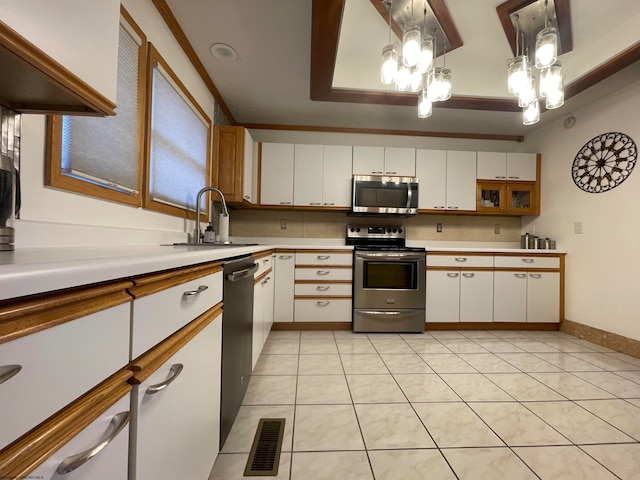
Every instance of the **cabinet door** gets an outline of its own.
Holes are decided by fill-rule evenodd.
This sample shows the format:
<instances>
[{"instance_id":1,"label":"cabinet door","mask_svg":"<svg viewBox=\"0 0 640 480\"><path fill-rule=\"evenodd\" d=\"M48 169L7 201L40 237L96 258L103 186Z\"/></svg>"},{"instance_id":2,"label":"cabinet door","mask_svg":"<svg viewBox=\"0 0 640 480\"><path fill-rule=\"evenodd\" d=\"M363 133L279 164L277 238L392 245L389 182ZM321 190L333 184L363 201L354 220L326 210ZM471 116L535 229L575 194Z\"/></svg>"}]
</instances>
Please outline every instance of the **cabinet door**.
<instances>
[{"instance_id":1,"label":"cabinet door","mask_svg":"<svg viewBox=\"0 0 640 480\"><path fill-rule=\"evenodd\" d=\"M274 322L293 322L294 316L294 295L295 257L293 252L289 253L277 253L275 261L276 278L274 289Z\"/></svg>"},{"instance_id":2,"label":"cabinet door","mask_svg":"<svg viewBox=\"0 0 640 480\"><path fill-rule=\"evenodd\" d=\"M345 207L347 208L351 206L352 187L352 146L335 146L325 145L323 152L323 172L322 176L323 182L323 206L330 207Z\"/></svg>"},{"instance_id":3,"label":"cabinet door","mask_svg":"<svg viewBox=\"0 0 640 480\"><path fill-rule=\"evenodd\" d=\"M461 271L460 292L460 322L493 322L493 271Z\"/></svg>"},{"instance_id":4,"label":"cabinet door","mask_svg":"<svg viewBox=\"0 0 640 480\"><path fill-rule=\"evenodd\" d=\"M294 161L294 144L262 143L261 171L261 184L260 204L265 205L293 205Z\"/></svg>"},{"instance_id":5,"label":"cabinet door","mask_svg":"<svg viewBox=\"0 0 640 480\"><path fill-rule=\"evenodd\" d=\"M506 184L499 182L478 182L476 187L477 189L477 195L476 210L479 212L489 212L497 214L507 212L507 201Z\"/></svg>"},{"instance_id":6,"label":"cabinet door","mask_svg":"<svg viewBox=\"0 0 640 480\"><path fill-rule=\"evenodd\" d=\"M267 338L272 328L274 317L274 297L275 275L272 271L265 279L263 285L263 337L263 345Z\"/></svg>"},{"instance_id":7,"label":"cabinet door","mask_svg":"<svg viewBox=\"0 0 640 480\"><path fill-rule=\"evenodd\" d=\"M416 150L412 148L404 148L390 147L384 149L385 158L384 161L384 175L393 175L414 177L416 172L415 161Z\"/></svg>"},{"instance_id":8,"label":"cabinet door","mask_svg":"<svg viewBox=\"0 0 640 480\"><path fill-rule=\"evenodd\" d=\"M533 153L507 153L507 180L524 181L536 181L537 161L537 155Z\"/></svg>"},{"instance_id":9,"label":"cabinet door","mask_svg":"<svg viewBox=\"0 0 640 480\"><path fill-rule=\"evenodd\" d=\"M216 318L141 384L137 387L137 400L134 407L137 414L136 479L172 480L178 478L193 479L207 479L219 450L220 392L222 321ZM153 394L148 389L151 385L163 384L175 374L170 369L177 364L182 364L182 370L167 387Z\"/></svg>"},{"instance_id":10,"label":"cabinet door","mask_svg":"<svg viewBox=\"0 0 640 480\"><path fill-rule=\"evenodd\" d=\"M426 294L426 322L459 322L460 316L460 271L434 271L428 270L426 275L427 279Z\"/></svg>"},{"instance_id":11,"label":"cabinet door","mask_svg":"<svg viewBox=\"0 0 640 480\"><path fill-rule=\"evenodd\" d=\"M446 151L442 150L432 150L418 149L416 152L416 175L419 180L419 209L444 210L446 205L446 190L447 160Z\"/></svg>"},{"instance_id":12,"label":"cabinet door","mask_svg":"<svg viewBox=\"0 0 640 480\"><path fill-rule=\"evenodd\" d=\"M504 152L487 152L477 151L477 179L488 180L506 180L507 170L507 154Z\"/></svg>"},{"instance_id":13,"label":"cabinet door","mask_svg":"<svg viewBox=\"0 0 640 480\"><path fill-rule=\"evenodd\" d=\"M264 330L263 325L263 288L261 282L259 282L254 284L253 315L252 347L252 370L254 369L262 349L263 345Z\"/></svg>"},{"instance_id":14,"label":"cabinet door","mask_svg":"<svg viewBox=\"0 0 640 480\"><path fill-rule=\"evenodd\" d=\"M384 175L384 170L385 151L384 147L360 146L353 146L353 175Z\"/></svg>"},{"instance_id":15,"label":"cabinet door","mask_svg":"<svg viewBox=\"0 0 640 480\"><path fill-rule=\"evenodd\" d=\"M294 205L301 206L321 206L323 201L323 145L304 145L296 144L295 149L294 172Z\"/></svg>"},{"instance_id":16,"label":"cabinet door","mask_svg":"<svg viewBox=\"0 0 640 480\"><path fill-rule=\"evenodd\" d=\"M539 203L536 194L535 186L531 184L512 184L510 183L506 185L506 197L508 204L507 212L511 214L517 214L521 215L528 214L539 214Z\"/></svg>"},{"instance_id":17,"label":"cabinet door","mask_svg":"<svg viewBox=\"0 0 640 480\"><path fill-rule=\"evenodd\" d=\"M257 144L255 144L248 130L244 129L243 175L242 180L242 198L243 200L253 204L257 203Z\"/></svg>"},{"instance_id":18,"label":"cabinet door","mask_svg":"<svg viewBox=\"0 0 640 480\"><path fill-rule=\"evenodd\" d=\"M246 145L245 138L245 133L248 134L242 127L226 126L216 126L214 130L214 144L215 152L214 157L216 176L216 186L224 195L227 202L232 203L237 203L242 202L243 198L245 159L245 153L252 155L251 151L245 152Z\"/></svg>"},{"instance_id":19,"label":"cabinet door","mask_svg":"<svg viewBox=\"0 0 640 480\"><path fill-rule=\"evenodd\" d=\"M508 272L498 271L494 273L494 322L526 322L527 312L527 272Z\"/></svg>"},{"instance_id":20,"label":"cabinet door","mask_svg":"<svg viewBox=\"0 0 640 480\"><path fill-rule=\"evenodd\" d=\"M60 464L67 458L90 449L102 443L106 436L111 433L119 418L114 416L120 413L129 412L130 406L130 398L128 394L109 407L106 411L63 446L25 478L58 479L79 480L83 479L100 480L126 479L128 470L129 434L129 424L125 425L117 434L98 454L76 469L64 475L55 473ZM112 426L112 421L116 423Z\"/></svg>"},{"instance_id":21,"label":"cabinet door","mask_svg":"<svg viewBox=\"0 0 640 480\"><path fill-rule=\"evenodd\" d=\"M555 323L559 322L559 310L560 274L556 272L529 272L527 282L527 322L534 322Z\"/></svg>"},{"instance_id":22,"label":"cabinet door","mask_svg":"<svg viewBox=\"0 0 640 480\"><path fill-rule=\"evenodd\" d=\"M476 152L458 151L447 151L446 197L446 210L453 210L475 211L476 207Z\"/></svg>"}]
</instances>

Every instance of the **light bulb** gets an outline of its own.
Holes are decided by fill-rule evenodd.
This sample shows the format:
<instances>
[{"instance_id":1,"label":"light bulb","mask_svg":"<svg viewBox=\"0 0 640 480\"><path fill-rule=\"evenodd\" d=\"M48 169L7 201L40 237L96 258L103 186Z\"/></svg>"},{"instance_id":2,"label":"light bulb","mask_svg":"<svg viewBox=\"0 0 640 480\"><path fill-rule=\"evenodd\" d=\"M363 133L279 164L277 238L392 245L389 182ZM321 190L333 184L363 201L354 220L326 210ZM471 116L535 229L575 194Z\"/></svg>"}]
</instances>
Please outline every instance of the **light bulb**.
<instances>
[{"instance_id":1,"label":"light bulb","mask_svg":"<svg viewBox=\"0 0 640 480\"><path fill-rule=\"evenodd\" d=\"M398 65L398 69L396 77L396 89L399 91L405 91L409 88L410 78L410 69L402 63Z\"/></svg>"},{"instance_id":2,"label":"light bulb","mask_svg":"<svg viewBox=\"0 0 640 480\"><path fill-rule=\"evenodd\" d=\"M418 100L418 118L429 118L432 114L432 102L428 98L427 89L422 89L419 95Z\"/></svg>"},{"instance_id":3,"label":"light bulb","mask_svg":"<svg viewBox=\"0 0 640 480\"><path fill-rule=\"evenodd\" d=\"M418 92L422 87L422 79L423 75L416 69L414 68L410 70L409 89L413 92Z\"/></svg>"},{"instance_id":4,"label":"light bulb","mask_svg":"<svg viewBox=\"0 0 640 480\"><path fill-rule=\"evenodd\" d=\"M393 84L396 78L398 67L396 44L391 44L384 47L382 53L381 80L383 84Z\"/></svg>"},{"instance_id":5,"label":"light bulb","mask_svg":"<svg viewBox=\"0 0 640 480\"><path fill-rule=\"evenodd\" d=\"M557 34L555 28L549 27L539 31L536 37L535 58L535 64L536 68L541 69L554 64L557 59Z\"/></svg>"},{"instance_id":6,"label":"light bulb","mask_svg":"<svg viewBox=\"0 0 640 480\"><path fill-rule=\"evenodd\" d=\"M523 55L509 59L508 62L508 92L513 95L519 95L520 91L528 86L529 82L528 67L529 69L527 57Z\"/></svg>"},{"instance_id":7,"label":"light bulb","mask_svg":"<svg viewBox=\"0 0 640 480\"><path fill-rule=\"evenodd\" d=\"M518 107L524 107L532 103L536 98L536 91L534 85L531 85L527 88L523 89L520 93L518 97Z\"/></svg>"},{"instance_id":8,"label":"light bulb","mask_svg":"<svg viewBox=\"0 0 640 480\"><path fill-rule=\"evenodd\" d=\"M423 74L428 72L432 68L433 64L433 59L434 55L433 50L433 37L428 34L422 37L421 48L418 62L417 67L418 71Z\"/></svg>"},{"instance_id":9,"label":"light bulb","mask_svg":"<svg viewBox=\"0 0 640 480\"><path fill-rule=\"evenodd\" d=\"M411 67L415 66L419 61L421 46L421 36L420 27L417 25L410 25L405 30L403 36L403 48L402 46L403 61L404 65Z\"/></svg>"},{"instance_id":10,"label":"light bulb","mask_svg":"<svg viewBox=\"0 0 640 480\"><path fill-rule=\"evenodd\" d=\"M440 101L448 100L451 96L452 87L451 80L451 70L447 68L443 68L441 72L441 86Z\"/></svg>"},{"instance_id":11,"label":"light bulb","mask_svg":"<svg viewBox=\"0 0 640 480\"><path fill-rule=\"evenodd\" d=\"M558 108L564 104L564 92L563 81L561 77L559 83L555 85L553 89L549 90L546 98L545 107L548 109L553 109Z\"/></svg>"},{"instance_id":12,"label":"light bulb","mask_svg":"<svg viewBox=\"0 0 640 480\"><path fill-rule=\"evenodd\" d=\"M537 123L540 119L540 113L539 102L537 99L523 109L523 125L531 125Z\"/></svg>"}]
</instances>

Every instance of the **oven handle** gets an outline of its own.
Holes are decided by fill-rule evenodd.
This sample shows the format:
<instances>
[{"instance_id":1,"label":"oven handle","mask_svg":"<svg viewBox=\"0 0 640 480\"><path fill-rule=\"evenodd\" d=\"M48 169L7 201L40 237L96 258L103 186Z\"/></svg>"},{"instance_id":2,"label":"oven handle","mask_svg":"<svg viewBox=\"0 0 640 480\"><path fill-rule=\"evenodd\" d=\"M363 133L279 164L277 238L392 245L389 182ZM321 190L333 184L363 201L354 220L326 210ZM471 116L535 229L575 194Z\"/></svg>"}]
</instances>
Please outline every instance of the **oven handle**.
<instances>
[{"instance_id":1,"label":"oven handle","mask_svg":"<svg viewBox=\"0 0 640 480\"><path fill-rule=\"evenodd\" d=\"M393 316L402 315L407 316L424 315L424 310L416 311L411 311L389 310L357 310L358 313L368 315L384 315Z\"/></svg>"},{"instance_id":2,"label":"oven handle","mask_svg":"<svg viewBox=\"0 0 640 480\"><path fill-rule=\"evenodd\" d=\"M424 254L419 254L399 252L400 253L356 253L356 257L368 260L421 260L425 258Z\"/></svg>"}]
</instances>

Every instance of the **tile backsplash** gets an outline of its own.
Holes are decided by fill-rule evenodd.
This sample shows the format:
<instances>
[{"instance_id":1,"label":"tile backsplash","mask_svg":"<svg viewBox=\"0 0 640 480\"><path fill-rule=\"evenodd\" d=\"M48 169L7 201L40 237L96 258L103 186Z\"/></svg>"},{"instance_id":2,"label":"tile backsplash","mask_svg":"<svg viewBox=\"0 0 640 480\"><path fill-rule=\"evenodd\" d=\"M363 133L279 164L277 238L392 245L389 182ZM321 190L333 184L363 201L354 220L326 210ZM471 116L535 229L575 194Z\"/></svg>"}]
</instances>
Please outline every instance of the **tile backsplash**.
<instances>
[{"instance_id":1,"label":"tile backsplash","mask_svg":"<svg viewBox=\"0 0 640 480\"><path fill-rule=\"evenodd\" d=\"M352 217L343 212L292 211L286 210L234 210L230 213L230 235L240 237L322 238L345 238L346 224L401 224L407 227L408 240L457 241L490 242L519 242L520 238L521 223L519 217L476 216L470 215L422 214L409 218L398 218ZM438 233L436 227L438 223L442 224L442 232ZM497 224L501 233L495 234Z\"/></svg>"}]
</instances>

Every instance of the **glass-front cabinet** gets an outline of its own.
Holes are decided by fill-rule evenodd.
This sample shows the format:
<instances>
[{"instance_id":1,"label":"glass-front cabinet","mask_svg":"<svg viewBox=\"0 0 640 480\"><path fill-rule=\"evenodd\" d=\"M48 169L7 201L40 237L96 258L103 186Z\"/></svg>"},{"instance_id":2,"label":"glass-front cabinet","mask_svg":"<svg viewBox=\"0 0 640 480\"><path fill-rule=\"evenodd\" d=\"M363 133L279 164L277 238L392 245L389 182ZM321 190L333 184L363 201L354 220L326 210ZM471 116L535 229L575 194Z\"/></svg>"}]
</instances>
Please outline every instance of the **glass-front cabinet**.
<instances>
[{"instance_id":1,"label":"glass-front cabinet","mask_svg":"<svg viewBox=\"0 0 640 480\"><path fill-rule=\"evenodd\" d=\"M496 214L515 215L535 215L539 214L539 205L536 193L535 183L517 183L494 181L477 182L477 212Z\"/></svg>"}]
</instances>

